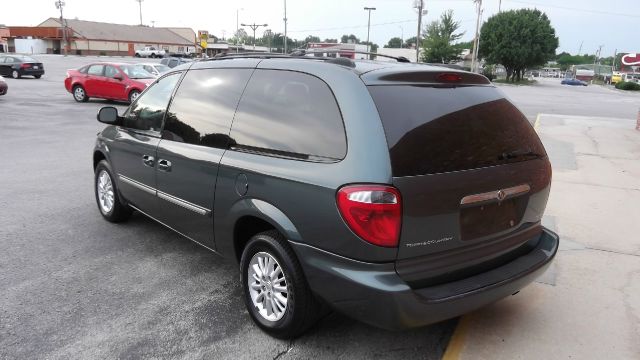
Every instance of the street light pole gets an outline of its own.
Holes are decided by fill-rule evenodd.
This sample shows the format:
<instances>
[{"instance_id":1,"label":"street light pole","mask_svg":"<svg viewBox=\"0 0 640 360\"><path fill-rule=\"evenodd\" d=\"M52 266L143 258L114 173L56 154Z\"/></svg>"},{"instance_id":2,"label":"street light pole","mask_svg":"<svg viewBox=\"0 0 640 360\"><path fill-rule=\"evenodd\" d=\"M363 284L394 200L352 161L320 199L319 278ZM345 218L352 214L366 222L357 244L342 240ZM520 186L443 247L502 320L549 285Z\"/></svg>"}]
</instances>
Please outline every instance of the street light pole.
<instances>
[{"instance_id":1,"label":"street light pole","mask_svg":"<svg viewBox=\"0 0 640 360\"><path fill-rule=\"evenodd\" d=\"M141 5L144 0L134 0L139 3L139 12L140 22L140 26L144 25L143 24L142 17L142 10Z\"/></svg>"},{"instance_id":2,"label":"street light pole","mask_svg":"<svg viewBox=\"0 0 640 360\"><path fill-rule=\"evenodd\" d=\"M367 53L369 52L370 44L369 38L370 32L370 23L371 13L372 9L374 11L377 9L374 7L364 7L364 11L368 11L368 21L367 40Z\"/></svg>"},{"instance_id":3,"label":"street light pole","mask_svg":"<svg viewBox=\"0 0 640 360\"><path fill-rule=\"evenodd\" d=\"M475 71L477 60L477 56L479 41L480 18L481 14L482 0L474 0L474 1L477 5L477 19L476 26L475 37L473 45L472 59L471 70L472 72L476 72Z\"/></svg>"},{"instance_id":4,"label":"street light pole","mask_svg":"<svg viewBox=\"0 0 640 360\"><path fill-rule=\"evenodd\" d=\"M250 27L253 31L253 49L255 52L255 45L256 39L255 35L256 29L260 27L265 27L269 25L267 24L254 24L256 23L250 24L244 24L244 23L240 25L244 27L246 26Z\"/></svg>"},{"instance_id":5,"label":"street light pole","mask_svg":"<svg viewBox=\"0 0 640 360\"><path fill-rule=\"evenodd\" d=\"M239 11L244 9L242 8L237 8L236 11L236 30L235 37L236 53L238 53L238 44L239 38L238 40L239 26Z\"/></svg>"},{"instance_id":6,"label":"street light pole","mask_svg":"<svg viewBox=\"0 0 640 360\"><path fill-rule=\"evenodd\" d=\"M60 21L62 29L63 47L63 51L65 56L67 55L67 51L68 43L66 31L66 24L63 15L63 7L65 6L65 2L61 0L59 0L55 2L55 4L56 8L60 10Z\"/></svg>"},{"instance_id":7,"label":"street light pole","mask_svg":"<svg viewBox=\"0 0 640 360\"><path fill-rule=\"evenodd\" d=\"M402 26L398 25L398 26L401 30L401 43L400 48L403 48L404 42L404 31Z\"/></svg>"},{"instance_id":8,"label":"street light pole","mask_svg":"<svg viewBox=\"0 0 640 360\"><path fill-rule=\"evenodd\" d=\"M421 32L422 16L423 16L425 11L424 8L424 0L417 0L415 1L414 2L414 8L417 8L418 14L418 24L416 40L416 62L420 62L419 56L420 54Z\"/></svg>"},{"instance_id":9,"label":"street light pole","mask_svg":"<svg viewBox=\"0 0 640 360\"><path fill-rule=\"evenodd\" d=\"M284 23L284 48L283 53L286 54L287 54L287 20L288 22L287 15L287 7L286 0L284 0L284 19L283 17Z\"/></svg>"}]
</instances>

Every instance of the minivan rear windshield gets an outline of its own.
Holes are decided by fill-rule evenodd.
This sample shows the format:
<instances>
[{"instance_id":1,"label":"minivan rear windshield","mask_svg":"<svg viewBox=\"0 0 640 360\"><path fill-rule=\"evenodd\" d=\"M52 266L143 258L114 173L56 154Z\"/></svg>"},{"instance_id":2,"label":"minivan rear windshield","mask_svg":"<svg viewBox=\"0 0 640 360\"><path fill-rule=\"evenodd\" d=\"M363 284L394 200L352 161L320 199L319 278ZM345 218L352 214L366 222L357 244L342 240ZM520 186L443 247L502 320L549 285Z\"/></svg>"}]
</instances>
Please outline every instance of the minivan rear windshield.
<instances>
[{"instance_id":1,"label":"minivan rear windshield","mask_svg":"<svg viewBox=\"0 0 640 360\"><path fill-rule=\"evenodd\" d=\"M393 176L398 177L442 173L472 169L528 160L545 156L544 149L535 132L525 116L498 90L492 87L480 86L446 87L400 85L379 85L368 87L380 114L389 147Z\"/></svg>"}]
</instances>

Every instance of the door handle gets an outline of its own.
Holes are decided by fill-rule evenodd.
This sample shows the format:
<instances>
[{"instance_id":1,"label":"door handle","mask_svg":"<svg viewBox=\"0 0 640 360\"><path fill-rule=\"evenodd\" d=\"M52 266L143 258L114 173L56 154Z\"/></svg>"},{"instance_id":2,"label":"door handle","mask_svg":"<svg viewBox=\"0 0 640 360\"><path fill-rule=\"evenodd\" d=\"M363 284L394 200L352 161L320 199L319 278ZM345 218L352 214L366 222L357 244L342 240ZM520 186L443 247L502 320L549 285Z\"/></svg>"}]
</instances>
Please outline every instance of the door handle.
<instances>
[{"instance_id":1,"label":"door handle","mask_svg":"<svg viewBox=\"0 0 640 360\"><path fill-rule=\"evenodd\" d=\"M155 160L153 156L147 155L143 155L142 157L143 161L142 159L144 165L152 167L154 166L154 162Z\"/></svg>"},{"instance_id":2,"label":"door handle","mask_svg":"<svg viewBox=\"0 0 640 360\"><path fill-rule=\"evenodd\" d=\"M164 159L160 159L158 162L158 169L162 171L169 172L171 171L171 166L172 166L170 161Z\"/></svg>"}]
</instances>

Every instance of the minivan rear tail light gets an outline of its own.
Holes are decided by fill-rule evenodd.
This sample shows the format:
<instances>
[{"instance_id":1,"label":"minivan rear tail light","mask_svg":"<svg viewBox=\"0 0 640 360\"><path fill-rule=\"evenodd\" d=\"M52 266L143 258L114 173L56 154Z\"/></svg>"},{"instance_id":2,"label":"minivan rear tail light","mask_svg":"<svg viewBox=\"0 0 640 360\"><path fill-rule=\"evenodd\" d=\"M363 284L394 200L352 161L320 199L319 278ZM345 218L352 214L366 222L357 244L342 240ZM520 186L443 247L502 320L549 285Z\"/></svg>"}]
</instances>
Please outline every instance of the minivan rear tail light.
<instances>
[{"instance_id":1,"label":"minivan rear tail light","mask_svg":"<svg viewBox=\"0 0 640 360\"><path fill-rule=\"evenodd\" d=\"M354 233L369 243L385 247L398 247L402 218L400 191L392 187L380 185L350 185L341 188L337 194L337 202L338 208L345 222Z\"/></svg>"}]
</instances>

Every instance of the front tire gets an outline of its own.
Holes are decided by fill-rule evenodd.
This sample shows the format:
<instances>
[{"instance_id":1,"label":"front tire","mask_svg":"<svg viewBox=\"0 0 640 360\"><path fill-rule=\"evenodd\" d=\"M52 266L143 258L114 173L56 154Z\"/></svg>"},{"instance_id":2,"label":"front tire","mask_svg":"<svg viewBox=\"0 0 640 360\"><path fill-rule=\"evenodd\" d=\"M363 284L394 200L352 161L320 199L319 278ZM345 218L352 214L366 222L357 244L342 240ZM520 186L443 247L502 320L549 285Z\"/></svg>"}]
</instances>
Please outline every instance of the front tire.
<instances>
[{"instance_id":1,"label":"front tire","mask_svg":"<svg viewBox=\"0 0 640 360\"><path fill-rule=\"evenodd\" d=\"M86 90L80 85L75 85L72 89L72 93L75 101L80 102L86 102L90 99L89 98L86 93Z\"/></svg>"},{"instance_id":2,"label":"front tire","mask_svg":"<svg viewBox=\"0 0 640 360\"><path fill-rule=\"evenodd\" d=\"M317 322L322 312L322 307L311 291L304 276L302 269L294 253L283 236L275 230L258 233L250 239L243 252L240 267L245 304L249 313L256 325L273 337L284 339L296 338Z\"/></svg>"},{"instance_id":3,"label":"front tire","mask_svg":"<svg viewBox=\"0 0 640 360\"><path fill-rule=\"evenodd\" d=\"M99 211L106 220L112 222L120 222L128 219L132 212L131 208L127 205L121 202L113 173L109 164L104 159L98 163L95 170L94 185L95 195Z\"/></svg>"}]
</instances>

